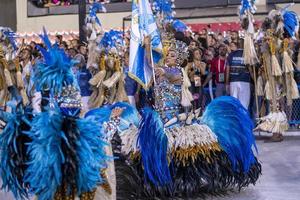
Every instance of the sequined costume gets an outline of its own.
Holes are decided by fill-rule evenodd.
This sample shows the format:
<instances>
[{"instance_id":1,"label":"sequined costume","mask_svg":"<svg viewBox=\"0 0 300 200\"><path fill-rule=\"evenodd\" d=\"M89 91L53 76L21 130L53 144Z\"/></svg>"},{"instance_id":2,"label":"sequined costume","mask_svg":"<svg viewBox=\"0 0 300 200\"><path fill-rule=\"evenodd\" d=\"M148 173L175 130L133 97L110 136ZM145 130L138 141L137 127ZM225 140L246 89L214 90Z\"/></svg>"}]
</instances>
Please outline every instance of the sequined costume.
<instances>
[{"instance_id":1,"label":"sequined costume","mask_svg":"<svg viewBox=\"0 0 300 200\"><path fill-rule=\"evenodd\" d=\"M174 85L170 84L168 80L164 79L165 80L162 80L155 86L154 91L156 101L155 102L155 109L160 115L164 123L168 122L170 120L175 117L178 117L180 109L181 95L181 85ZM176 74L179 75L182 73L180 67L164 67L163 69L165 70L167 74L174 75Z\"/></svg>"}]
</instances>

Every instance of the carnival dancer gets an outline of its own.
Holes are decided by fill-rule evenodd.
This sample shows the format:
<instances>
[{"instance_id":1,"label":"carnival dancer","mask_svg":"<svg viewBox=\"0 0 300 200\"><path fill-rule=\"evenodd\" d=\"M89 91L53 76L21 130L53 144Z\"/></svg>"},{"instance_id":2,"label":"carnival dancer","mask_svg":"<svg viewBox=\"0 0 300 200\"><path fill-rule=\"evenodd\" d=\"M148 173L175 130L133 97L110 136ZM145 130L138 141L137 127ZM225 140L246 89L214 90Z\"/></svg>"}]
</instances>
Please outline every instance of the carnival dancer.
<instances>
[{"instance_id":1,"label":"carnival dancer","mask_svg":"<svg viewBox=\"0 0 300 200\"><path fill-rule=\"evenodd\" d=\"M26 91L27 88L22 77L22 71L19 59L20 52L23 50L23 44L17 52L15 40L16 36L14 32L10 28L6 28L0 27L0 71L1 75L0 86L0 97L1 95L0 106L2 107L11 99L10 94L7 89L8 87L15 86L19 91L23 99L23 104L26 105L30 103L27 96Z\"/></svg>"},{"instance_id":2,"label":"carnival dancer","mask_svg":"<svg viewBox=\"0 0 300 200\"><path fill-rule=\"evenodd\" d=\"M121 63L122 51L122 41L121 37L120 32L112 30L105 33L102 39L100 44L101 46L99 62L100 63L98 69L94 69L92 73L93 75L92 79L89 82L92 88L93 92L90 98L90 108L96 108L106 104L111 104L120 101L128 101L125 89L124 82L124 78L123 71Z\"/></svg>"},{"instance_id":3,"label":"carnival dancer","mask_svg":"<svg viewBox=\"0 0 300 200\"><path fill-rule=\"evenodd\" d=\"M95 122L89 118L83 119L79 117L80 110L82 106L80 92L76 80L71 70L73 64L63 51L56 45L52 45L45 31L42 36L46 49L39 47L44 59L36 63L37 72L35 75L36 89L41 92L43 99L41 112L33 116L19 103L13 107L11 114L1 111L1 118L7 123L0 136L1 148L0 159L1 157L0 174L3 181L3 188L9 191L12 191L16 199L26 199L31 195L36 195L37 199L44 200L60 200L75 199L77 195L81 200L91 200L95 198L95 193L98 186L102 184L107 185L100 172L107 167L106 162L108 158L104 151L105 144L99 128Z\"/></svg>"},{"instance_id":4,"label":"carnival dancer","mask_svg":"<svg viewBox=\"0 0 300 200\"><path fill-rule=\"evenodd\" d=\"M284 96L288 106L291 106L293 99L299 98L299 92L293 76L294 66L290 56L291 54L289 47L289 41L294 38L299 28L299 20L297 14L287 9L293 4L291 4L280 10L275 10L271 11L263 23L262 30L264 34L261 47L263 66L263 70L265 73L266 80L265 87L265 98L270 101L271 108L271 112L267 115L261 118L260 117L260 122L256 129L272 133L272 138L267 142L279 142L283 140L283 134L288 128L288 122L283 105Z\"/></svg>"},{"instance_id":5,"label":"carnival dancer","mask_svg":"<svg viewBox=\"0 0 300 200\"><path fill-rule=\"evenodd\" d=\"M120 101L128 101L128 99L125 91L124 80L121 58L122 58L123 49L124 45L123 44L122 33L118 31L112 30L104 33L102 30L100 21L96 15L97 11L101 10L105 11L104 6L100 3L94 3L90 8L90 13L86 20L86 30L88 34L89 48L89 54L87 63L87 67L90 71L93 77L89 81L92 91L89 101L89 108L97 108L103 105L107 104L111 104Z\"/></svg>"},{"instance_id":6,"label":"carnival dancer","mask_svg":"<svg viewBox=\"0 0 300 200\"><path fill-rule=\"evenodd\" d=\"M214 100L207 108L201 119L193 113L186 114L180 112L182 105L184 85L188 79L184 71L179 67L181 56L178 50L183 43L179 43L170 49L166 59L167 67L156 69L157 83L154 89L155 93L155 111L151 109L145 109L142 113L142 117L139 127L136 121L139 117L136 112L131 106L124 104L116 104L106 108L102 108L90 111L86 116L94 116L102 127L102 131L113 135L117 131L122 143L121 153L124 160L123 167L116 166L117 170L117 183L123 183L127 180L127 184L118 186L119 199L138 199L143 197L190 196L202 195L207 192L216 192L232 187L241 188L255 183L259 176L261 168L251 149L255 143L252 131L253 127L248 113L236 99L231 97L224 97ZM116 110L124 110L117 116L110 117L111 112L116 112ZM135 187L135 191L128 192L130 187ZM231 125L227 127L221 126L225 123Z\"/></svg>"},{"instance_id":7,"label":"carnival dancer","mask_svg":"<svg viewBox=\"0 0 300 200\"><path fill-rule=\"evenodd\" d=\"M106 13L106 8L100 3L93 3L89 9L89 14L86 18L85 22L85 26L84 28L86 32L88 44L88 52L89 52L87 60L83 65L86 66L79 69L78 77L83 96L83 102L84 108L82 114L88 111L91 105L90 97L92 94L90 82L92 73L94 76L98 72L100 59L100 51L99 44L102 37L104 33L103 32L100 20L97 16L97 12L101 11ZM93 84L92 86L95 93L95 88ZM96 106L95 104L91 106ZM92 96L95 98L95 95Z\"/></svg>"},{"instance_id":8,"label":"carnival dancer","mask_svg":"<svg viewBox=\"0 0 300 200\"><path fill-rule=\"evenodd\" d=\"M131 44L132 60L138 62L133 64L131 70L145 87L153 77L155 102L153 107L144 109L139 117L138 111L126 103L117 103L106 107L92 110L86 115L95 118L104 133L111 136L112 140L118 144L114 149L121 159L115 161L117 181L117 198L122 199L133 199L201 196L206 193L217 193L236 186L240 189L256 182L261 172L261 167L252 150L255 145L255 140L252 132L253 126L247 111L234 97L223 97L215 100L209 105L201 119L198 112L182 112L183 108L191 105L192 98L188 89L190 83L185 71L181 66L187 57L187 47L185 43L174 40L171 33L165 34L171 36L169 41L164 41L170 45L165 49L166 56L163 63L150 62L150 67L144 61L149 61L148 57L154 57L155 45L160 46L160 37L156 35L155 20L140 17L151 16L149 1L133 1L133 17L139 20L133 20L132 33L134 37ZM135 30L138 27L151 27L151 30ZM143 32L148 33L148 37L139 34ZM142 23L150 23L148 26ZM138 25L140 19L141 25Z\"/></svg>"}]
</instances>

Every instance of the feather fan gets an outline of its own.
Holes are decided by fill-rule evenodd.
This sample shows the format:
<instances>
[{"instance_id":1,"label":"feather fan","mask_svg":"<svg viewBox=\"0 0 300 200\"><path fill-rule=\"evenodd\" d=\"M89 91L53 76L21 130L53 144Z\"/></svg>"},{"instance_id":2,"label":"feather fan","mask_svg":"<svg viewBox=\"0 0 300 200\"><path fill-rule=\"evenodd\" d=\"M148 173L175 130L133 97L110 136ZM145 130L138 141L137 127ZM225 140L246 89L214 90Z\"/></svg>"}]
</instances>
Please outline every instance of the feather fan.
<instances>
[{"instance_id":1,"label":"feather fan","mask_svg":"<svg viewBox=\"0 0 300 200\"><path fill-rule=\"evenodd\" d=\"M238 99L233 97L225 96L224 97L220 97L211 102L206 109L202 118L202 122L209 126L217 136L220 144L223 149L227 154L232 164L233 169L236 171L249 172L251 165L255 163L255 157L252 149L253 145L256 149L255 139L252 131L253 129L253 125L248 112L241 104Z\"/></svg>"},{"instance_id":2,"label":"feather fan","mask_svg":"<svg viewBox=\"0 0 300 200\"><path fill-rule=\"evenodd\" d=\"M140 150L144 171L145 181L151 181L154 185L159 186L165 186L171 183L172 181L169 169L167 156L168 144L168 139L164 131L163 124L158 113L150 109L144 109L142 116L142 120L140 124L139 130L138 143L138 147Z\"/></svg>"}]
</instances>

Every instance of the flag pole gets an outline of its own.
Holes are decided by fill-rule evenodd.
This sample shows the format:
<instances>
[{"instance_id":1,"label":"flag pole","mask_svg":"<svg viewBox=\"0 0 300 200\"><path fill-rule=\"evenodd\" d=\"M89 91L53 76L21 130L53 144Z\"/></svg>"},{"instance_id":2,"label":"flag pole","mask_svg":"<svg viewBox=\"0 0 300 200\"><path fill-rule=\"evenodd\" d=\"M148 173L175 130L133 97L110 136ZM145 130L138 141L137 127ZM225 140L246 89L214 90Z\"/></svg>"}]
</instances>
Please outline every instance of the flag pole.
<instances>
[{"instance_id":1,"label":"flag pole","mask_svg":"<svg viewBox=\"0 0 300 200\"><path fill-rule=\"evenodd\" d=\"M155 71L154 67L155 69L153 58L152 46L150 43L150 58L153 75L153 78L154 86L156 86L156 82Z\"/></svg>"}]
</instances>

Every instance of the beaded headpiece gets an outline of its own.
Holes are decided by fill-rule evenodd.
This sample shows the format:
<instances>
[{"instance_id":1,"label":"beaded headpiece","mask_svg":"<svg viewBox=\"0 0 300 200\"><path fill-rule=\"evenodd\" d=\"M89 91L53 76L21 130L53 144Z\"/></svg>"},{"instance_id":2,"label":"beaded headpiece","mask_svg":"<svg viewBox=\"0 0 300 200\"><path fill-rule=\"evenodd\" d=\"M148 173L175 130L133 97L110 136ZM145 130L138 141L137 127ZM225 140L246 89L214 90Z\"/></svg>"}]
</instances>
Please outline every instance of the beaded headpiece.
<instances>
[{"instance_id":1,"label":"beaded headpiece","mask_svg":"<svg viewBox=\"0 0 300 200\"><path fill-rule=\"evenodd\" d=\"M61 108L81 108L82 106L80 91L74 86L70 85L66 87L63 87L61 95L59 96L57 100L58 104Z\"/></svg>"},{"instance_id":2,"label":"beaded headpiece","mask_svg":"<svg viewBox=\"0 0 300 200\"><path fill-rule=\"evenodd\" d=\"M189 55L188 48L187 44L185 42L173 39L172 41L171 39L171 44L169 50L170 51L175 51L177 56L177 61L176 61L178 65L182 65L184 61L185 60L187 59Z\"/></svg>"}]
</instances>

